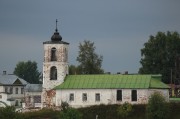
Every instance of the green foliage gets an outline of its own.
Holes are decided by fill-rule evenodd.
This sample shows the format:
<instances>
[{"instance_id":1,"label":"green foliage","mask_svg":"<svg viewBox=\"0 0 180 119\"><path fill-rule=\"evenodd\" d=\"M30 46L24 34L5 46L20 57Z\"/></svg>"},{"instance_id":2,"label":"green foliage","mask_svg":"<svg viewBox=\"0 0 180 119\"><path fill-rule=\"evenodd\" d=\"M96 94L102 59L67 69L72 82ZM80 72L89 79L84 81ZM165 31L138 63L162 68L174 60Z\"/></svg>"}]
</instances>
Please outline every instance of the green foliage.
<instances>
[{"instance_id":1,"label":"green foliage","mask_svg":"<svg viewBox=\"0 0 180 119\"><path fill-rule=\"evenodd\" d=\"M96 115L98 115L98 119L123 119L123 118L119 116L118 111L117 111L120 105L114 104L116 105L98 105L87 107L82 108L78 109L83 115L82 119L95 119ZM146 108L145 105L132 105L133 113L128 116L128 119L145 119L146 117L145 112Z\"/></svg>"},{"instance_id":2,"label":"green foliage","mask_svg":"<svg viewBox=\"0 0 180 119\"><path fill-rule=\"evenodd\" d=\"M61 106L61 110L65 112L69 107L69 104L67 102L63 102L62 100Z\"/></svg>"},{"instance_id":3,"label":"green foliage","mask_svg":"<svg viewBox=\"0 0 180 119\"><path fill-rule=\"evenodd\" d=\"M44 108L38 111L32 111L23 113L19 113L19 117L22 117L19 119L61 119L60 116L60 112L56 110Z\"/></svg>"},{"instance_id":4,"label":"green foliage","mask_svg":"<svg viewBox=\"0 0 180 119\"><path fill-rule=\"evenodd\" d=\"M82 119L95 119L96 115L98 115L98 119L124 119L121 117L119 117L117 111L119 107L119 105L95 105L97 106L93 106L76 109L82 114L80 114L82 117ZM27 112L21 113L16 113L15 112L10 109L11 110L10 112L7 108L6 110L8 114L8 116L2 117L2 108L0 108L0 119L61 119L63 118L59 115L63 112L57 111L59 110L48 109L44 108L38 111ZM147 119L146 117L147 109L146 111L147 106L145 105L132 105L133 113L130 115L129 115L128 119ZM168 112L171 117L168 119L179 119L180 117L180 103L169 103L169 109L168 107L169 112ZM69 115L73 114L73 111L71 109L68 113ZM10 118L5 118L8 117ZM14 112L15 114L14 116ZM75 112L76 114L76 111Z\"/></svg>"},{"instance_id":5,"label":"green foliage","mask_svg":"<svg viewBox=\"0 0 180 119\"><path fill-rule=\"evenodd\" d=\"M16 119L17 117L17 113L15 111L15 107L11 106L6 106L8 107L0 107L0 119Z\"/></svg>"},{"instance_id":6,"label":"green foliage","mask_svg":"<svg viewBox=\"0 0 180 119\"><path fill-rule=\"evenodd\" d=\"M95 48L94 43L95 42L86 41L86 39L82 45L80 42L79 49L79 56L77 57L77 61L81 64L78 66L80 74L100 74L104 72L102 68L101 70L102 60L103 62L103 57L98 55L98 54L95 53L96 46Z\"/></svg>"},{"instance_id":7,"label":"green foliage","mask_svg":"<svg viewBox=\"0 0 180 119\"><path fill-rule=\"evenodd\" d=\"M144 44L144 48L142 49L141 50L141 55L142 57L140 62L142 66L139 70L139 73L144 74L162 74L162 78L163 82L168 83L170 83L170 73L171 75L170 69L175 67L175 61L176 57L180 54L180 35L176 32L170 32L168 31L167 33L159 32L155 35L157 36L150 36L149 41Z\"/></svg>"},{"instance_id":8,"label":"green foliage","mask_svg":"<svg viewBox=\"0 0 180 119\"><path fill-rule=\"evenodd\" d=\"M27 62L21 61L22 62L18 62L14 70L14 74L25 80L30 83L36 84L40 83L39 79L40 79L41 74L38 70L37 68L37 64L36 62L28 61Z\"/></svg>"},{"instance_id":9,"label":"green foliage","mask_svg":"<svg viewBox=\"0 0 180 119\"><path fill-rule=\"evenodd\" d=\"M69 68L69 74L71 75L75 75L80 74L80 68L79 67L74 65L70 65Z\"/></svg>"},{"instance_id":10,"label":"green foliage","mask_svg":"<svg viewBox=\"0 0 180 119\"><path fill-rule=\"evenodd\" d=\"M160 93L156 92L154 93L153 93L149 99L147 107L147 113L148 119L168 119L169 117L169 110L168 112L169 108L169 107L165 100L165 99Z\"/></svg>"},{"instance_id":11,"label":"green foliage","mask_svg":"<svg viewBox=\"0 0 180 119\"><path fill-rule=\"evenodd\" d=\"M118 115L123 118L125 119L126 118L132 113L132 105L127 102L125 102L125 103L119 106L117 110Z\"/></svg>"},{"instance_id":12,"label":"green foliage","mask_svg":"<svg viewBox=\"0 0 180 119\"><path fill-rule=\"evenodd\" d=\"M82 115L77 109L71 108L68 107L65 111L61 111L60 115L60 119L82 119Z\"/></svg>"}]
</instances>

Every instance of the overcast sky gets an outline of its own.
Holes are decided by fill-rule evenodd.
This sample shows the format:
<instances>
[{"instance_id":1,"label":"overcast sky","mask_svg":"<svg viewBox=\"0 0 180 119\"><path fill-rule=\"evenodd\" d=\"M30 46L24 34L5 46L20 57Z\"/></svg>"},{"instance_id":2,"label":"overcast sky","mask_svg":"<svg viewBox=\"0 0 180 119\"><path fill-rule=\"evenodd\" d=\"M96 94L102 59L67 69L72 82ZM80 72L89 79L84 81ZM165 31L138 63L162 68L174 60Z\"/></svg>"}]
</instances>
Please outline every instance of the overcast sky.
<instances>
[{"instance_id":1,"label":"overcast sky","mask_svg":"<svg viewBox=\"0 0 180 119\"><path fill-rule=\"evenodd\" d=\"M79 43L85 40L89 40L95 43L97 53L103 56L103 62L102 67L105 71L114 73L119 72L129 71L129 73L137 73L141 66L139 62L141 58L141 54L140 49L144 48L143 44L148 41L150 35L155 35L159 31L165 32L168 31L175 31L180 32L180 0L0 0L0 72L6 69L8 73L12 73L16 65L19 61L25 61L29 60L37 62L39 70L42 71L43 55L43 41L49 41L55 30L55 20L58 19L58 29L64 41L69 42L70 43L69 50L69 64L77 65L76 57L78 56L78 50Z\"/></svg>"}]
</instances>

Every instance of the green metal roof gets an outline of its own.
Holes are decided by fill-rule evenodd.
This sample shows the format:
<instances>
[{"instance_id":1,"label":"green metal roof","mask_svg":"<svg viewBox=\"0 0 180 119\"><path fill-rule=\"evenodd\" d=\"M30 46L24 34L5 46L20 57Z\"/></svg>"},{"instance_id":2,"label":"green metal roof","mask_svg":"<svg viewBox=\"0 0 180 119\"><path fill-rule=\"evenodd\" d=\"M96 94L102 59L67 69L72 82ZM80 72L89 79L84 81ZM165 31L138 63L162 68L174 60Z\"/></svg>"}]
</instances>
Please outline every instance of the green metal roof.
<instances>
[{"instance_id":1,"label":"green metal roof","mask_svg":"<svg viewBox=\"0 0 180 119\"><path fill-rule=\"evenodd\" d=\"M119 88L124 89L139 89L158 88L167 88L169 87L165 84L161 82L161 75L117 75L110 75L104 74L106 75L68 75L63 83L56 87L54 88L57 89L115 89Z\"/></svg>"},{"instance_id":2,"label":"green metal roof","mask_svg":"<svg viewBox=\"0 0 180 119\"><path fill-rule=\"evenodd\" d=\"M169 86L162 82L161 81L161 80L156 78L152 78L150 84L150 88L171 88Z\"/></svg>"}]
</instances>

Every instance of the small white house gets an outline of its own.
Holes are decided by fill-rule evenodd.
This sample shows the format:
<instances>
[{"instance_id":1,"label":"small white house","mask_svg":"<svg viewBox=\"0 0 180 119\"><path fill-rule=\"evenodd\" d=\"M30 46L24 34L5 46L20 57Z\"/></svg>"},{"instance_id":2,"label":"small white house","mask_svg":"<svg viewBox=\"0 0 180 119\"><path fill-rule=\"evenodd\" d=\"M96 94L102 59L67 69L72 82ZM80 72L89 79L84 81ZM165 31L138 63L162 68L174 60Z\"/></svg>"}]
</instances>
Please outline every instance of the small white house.
<instances>
[{"instance_id":1,"label":"small white house","mask_svg":"<svg viewBox=\"0 0 180 119\"><path fill-rule=\"evenodd\" d=\"M22 102L24 98L24 89L27 83L26 81L16 76L17 75L6 74L6 72L5 70L1 76L0 74L0 106L6 106L4 105L15 106L21 106L22 104Z\"/></svg>"}]
</instances>

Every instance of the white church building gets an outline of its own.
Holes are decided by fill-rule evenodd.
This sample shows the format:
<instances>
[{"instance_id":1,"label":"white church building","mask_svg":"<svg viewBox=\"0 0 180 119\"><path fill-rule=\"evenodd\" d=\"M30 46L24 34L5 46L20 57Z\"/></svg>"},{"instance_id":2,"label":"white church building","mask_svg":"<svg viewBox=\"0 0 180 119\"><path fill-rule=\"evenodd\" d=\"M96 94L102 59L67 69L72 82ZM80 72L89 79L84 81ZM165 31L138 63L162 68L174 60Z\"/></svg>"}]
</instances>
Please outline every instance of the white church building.
<instances>
[{"instance_id":1,"label":"white church building","mask_svg":"<svg viewBox=\"0 0 180 119\"><path fill-rule=\"evenodd\" d=\"M160 92L169 102L169 87L161 81L161 75L130 75L116 74L86 75L68 75L68 49L69 43L62 41L62 38L58 31L57 26L57 21L56 24L56 28L55 32L51 38L51 40L43 43L44 49L43 75L43 79L42 92L41 99L42 107L47 107L60 106L63 101L69 103L70 106L75 107L81 107L94 105L105 104L120 104L126 102L133 104L144 104L148 102L148 99L151 94L156 91Z\"/></svg>"}]
</instances>

